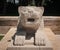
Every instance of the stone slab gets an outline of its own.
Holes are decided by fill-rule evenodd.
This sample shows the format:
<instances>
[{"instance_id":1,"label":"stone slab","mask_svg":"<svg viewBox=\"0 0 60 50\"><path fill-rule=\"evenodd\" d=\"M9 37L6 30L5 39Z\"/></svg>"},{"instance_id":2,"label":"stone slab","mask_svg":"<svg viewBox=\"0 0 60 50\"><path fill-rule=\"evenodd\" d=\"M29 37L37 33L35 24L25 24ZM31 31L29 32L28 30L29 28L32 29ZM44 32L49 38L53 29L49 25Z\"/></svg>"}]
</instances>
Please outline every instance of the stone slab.
<instances>
[{"instance_id":1,"label":"stone slab","mask_svg":"<svg viewBox=\"0 0 60 50\"><path fill-rule=\"evenodd\" d=\"M9 48L6 50L53 50L53 48L51 47L39 46L28 45L26 46L20 46L16 47L18 46L13 47L15 46L11 47L7 47Z\"/></svg>"}]
</instances>

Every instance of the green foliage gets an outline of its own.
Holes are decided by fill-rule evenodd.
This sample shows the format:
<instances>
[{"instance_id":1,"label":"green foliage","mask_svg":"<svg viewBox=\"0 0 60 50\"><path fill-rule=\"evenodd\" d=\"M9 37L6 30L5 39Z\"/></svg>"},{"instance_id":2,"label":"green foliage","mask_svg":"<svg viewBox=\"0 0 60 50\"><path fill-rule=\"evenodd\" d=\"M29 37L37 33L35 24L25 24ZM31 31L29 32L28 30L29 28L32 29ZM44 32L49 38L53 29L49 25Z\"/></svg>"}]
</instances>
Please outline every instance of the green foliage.
<instances>
[{"instance_id":1,"label":"green foliage","mask_svg":"<svg viewBox=\"0 0 60 50\"><path fill-rule=\"evenodd\" d=\"M3 37L5 36L0 36L0 41Z\"/></svg>"},{"instance_id":2,"label":"green foliage","mask_svg":"<svg viewBox=\"0 0 60 50\"><path fill-rule=\"evenodd\" d=\"M35 0L31 0L29 4L27 5L30 6L37 6L35 4Z\"/></svg>"}]
</instances>

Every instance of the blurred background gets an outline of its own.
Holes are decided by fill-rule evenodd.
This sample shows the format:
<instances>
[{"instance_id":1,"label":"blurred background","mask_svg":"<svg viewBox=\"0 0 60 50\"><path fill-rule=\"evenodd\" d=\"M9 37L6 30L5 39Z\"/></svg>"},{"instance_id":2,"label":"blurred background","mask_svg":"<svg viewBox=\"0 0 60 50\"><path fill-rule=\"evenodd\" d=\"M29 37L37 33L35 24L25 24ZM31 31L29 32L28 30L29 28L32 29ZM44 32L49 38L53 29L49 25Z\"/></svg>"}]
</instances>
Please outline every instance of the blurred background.
<instances>
[{"instance_id":1,"label":"blurred background","mask_svg":"<svg viewBox=\"0 0 60 50\"><path fill-rule=\"evenodd\" d=\"M0 16L19 16L18 11L18 7L21 6L27 6L28 4L31 0L30 1L26 0L0 0ZM37 6L41 6L42 3L44 4L42 6L44 6L45 10L43 15L46 16L60 16L60 0L35 0L36 7Z\"/></svg>"}]
</instances>

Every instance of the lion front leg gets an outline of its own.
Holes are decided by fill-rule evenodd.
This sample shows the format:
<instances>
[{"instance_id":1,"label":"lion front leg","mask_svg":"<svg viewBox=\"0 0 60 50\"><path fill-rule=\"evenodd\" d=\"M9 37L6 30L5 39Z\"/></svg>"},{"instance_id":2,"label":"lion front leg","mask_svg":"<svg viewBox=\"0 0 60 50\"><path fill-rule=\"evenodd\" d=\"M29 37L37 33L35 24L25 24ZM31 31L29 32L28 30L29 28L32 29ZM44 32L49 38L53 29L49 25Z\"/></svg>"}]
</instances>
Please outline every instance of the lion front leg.
<instances>
[{"instance_id":1,"label":"lion front leg","mask_svg":"<svg viewBox=\"0 0 60 50\"><path fill-rule=\"evenodd\" d=\"M26 32L20 32L16 35L15 36L14 44L18 46L20 46L24 45L25 41L25 38Z\"/></svg>"},{"instance_id":2,"label":"lion front leg","mask_svg":"<svg viewBox=\"0 0 60 50\"><path fill-rule=\"evenodd\" d=\"M40 46L45 46L45 37L44 39L43 35L44 37L43 32L44 34L43 30L38 29L36 33L35 34L35 45Z\"/></svg>"}]
</instances>

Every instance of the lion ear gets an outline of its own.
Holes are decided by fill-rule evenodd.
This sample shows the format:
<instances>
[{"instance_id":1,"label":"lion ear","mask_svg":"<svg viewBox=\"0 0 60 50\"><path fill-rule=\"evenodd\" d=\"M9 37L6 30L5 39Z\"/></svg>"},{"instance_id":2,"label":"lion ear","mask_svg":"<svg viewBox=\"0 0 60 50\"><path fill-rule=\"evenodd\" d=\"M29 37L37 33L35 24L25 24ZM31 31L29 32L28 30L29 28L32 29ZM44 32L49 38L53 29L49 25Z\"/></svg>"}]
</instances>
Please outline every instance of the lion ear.
<instances>
[{"instance_id":1,"label":"lion ear","mask_svg":"<svg viewBox=\"0 0 60 50\"><path fill-rule=\"evenodd\" d=\"M40 11L42 15L44 12L44 7L40 7Z\"/></svg>"},{"instance_id":2,"label":"lion ear","mask_svg":"<svg viewBox=\"0 0 60 50\"><path fill-rule=\"evenodd\" d=\"M20 15L21 11L22 7L20 7L22 6L18 7L18 12Z\"/></svg>"},{"instance_id":3,"label":"lion ear","mask_svg":"<svg viewBox=\"0 0 60 50\"><path fill-rule=\"evenodd\" d=\"M44 13L44 7L40 7L40 8Z\"/></svg>"}]
</instances>

